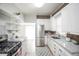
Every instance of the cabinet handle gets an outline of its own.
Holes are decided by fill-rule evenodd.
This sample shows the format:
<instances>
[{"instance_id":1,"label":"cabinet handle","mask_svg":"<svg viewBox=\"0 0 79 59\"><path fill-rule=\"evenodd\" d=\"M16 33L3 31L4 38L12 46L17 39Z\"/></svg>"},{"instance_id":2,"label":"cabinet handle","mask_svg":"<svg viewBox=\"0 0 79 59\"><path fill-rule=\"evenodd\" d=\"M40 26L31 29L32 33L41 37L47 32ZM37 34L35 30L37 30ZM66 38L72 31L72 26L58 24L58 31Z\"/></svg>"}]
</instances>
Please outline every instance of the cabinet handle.
<instances>
[{"instance_id":1,"label":"cabinet handle","mask_svg":"<svg viewBox=\"0 0 79 59\"><path fill-rule=\"evenodd\" d=\"M56 49L55 47L54 49Z\"/></svg>"},{"instance_id":2,"label":"cabinet handle","mask_svg":"<svg viewBox=\"0 0 79 59\"><path fill-rule=\"evenodd\" d=\"M63 50L59 49L60 52L63 52L61 51Z\"/></svg>"}]
</instances>

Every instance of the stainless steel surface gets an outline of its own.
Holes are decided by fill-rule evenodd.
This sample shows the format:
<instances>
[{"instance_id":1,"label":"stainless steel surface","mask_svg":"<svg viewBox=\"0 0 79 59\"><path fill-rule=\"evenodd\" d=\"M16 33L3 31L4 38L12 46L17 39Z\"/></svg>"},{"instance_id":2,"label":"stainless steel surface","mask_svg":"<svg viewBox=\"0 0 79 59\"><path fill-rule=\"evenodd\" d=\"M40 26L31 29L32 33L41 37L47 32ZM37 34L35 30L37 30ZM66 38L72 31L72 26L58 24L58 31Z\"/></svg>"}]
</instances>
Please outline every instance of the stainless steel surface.
<instances>
[{"instance_id":1,"label":"stainless steel surface","mask_svg":"<svg viewBox=\"0 0 79 59\"><path fill-rule=\"evenodd\" d=\"M36 46L45 46L45 42L44 33L44 25L37 25L37 37L36 42Z\"/></svg>"},{"instance_id":2,"label":"stainless steel surface","mask_svg":"<svg viewBox=\"0 0 79 59\"><path fill-rule=\"evenodd\" d=\"M21 47L21 42L20 41L6 41L6 42L2 42L2 43L0 43L0 56L4 55L3 56L6 55L6 56L11 56L14 55L17 52L17 54L16 55L18 55L19 54L19 55L22 55L20 54L20 50L18 50ZM19 51L18 53L17 51ZM1 54L3 54L1 55Z\"/></svg>"},{"instance_id":3,"label":"stainless steel surface","mask_svg":"<svg viewBox=\"0 0 79 59\"><path fill-rule=\"evenodd\" d=\"M22 52L22 47L21 47L11 56L21 56Z\"/></svg>"},{"instance_id":4,"label":"stainless steel surface","mask_svg":"<svg viewBox=\"0 0 79 59\"><path fill-rule=\"evenodd\" d=\"M6 34L2 35L0 35L0 42L1 42L8 39L8 35Z\"/></svg>"}]
</instances>

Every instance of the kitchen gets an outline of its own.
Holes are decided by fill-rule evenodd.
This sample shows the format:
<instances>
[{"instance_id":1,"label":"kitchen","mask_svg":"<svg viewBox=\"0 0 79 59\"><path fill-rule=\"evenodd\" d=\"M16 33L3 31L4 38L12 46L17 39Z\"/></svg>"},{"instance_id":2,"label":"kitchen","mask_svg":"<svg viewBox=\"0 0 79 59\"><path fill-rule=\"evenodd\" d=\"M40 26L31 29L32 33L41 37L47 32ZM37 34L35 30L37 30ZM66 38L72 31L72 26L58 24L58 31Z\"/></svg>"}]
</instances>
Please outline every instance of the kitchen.
<instances>
[{"instance_id":1,"label":"kitchen","mask_svg":"<svg viewBox=\"0 0 79 59\"><path fill-rule=\"evenodd\" d=\"M79 16L79 3L0 3L0 56L79 56L79 28L78 26L79 18L78 14Z\"/></svg>"}]
</instances>

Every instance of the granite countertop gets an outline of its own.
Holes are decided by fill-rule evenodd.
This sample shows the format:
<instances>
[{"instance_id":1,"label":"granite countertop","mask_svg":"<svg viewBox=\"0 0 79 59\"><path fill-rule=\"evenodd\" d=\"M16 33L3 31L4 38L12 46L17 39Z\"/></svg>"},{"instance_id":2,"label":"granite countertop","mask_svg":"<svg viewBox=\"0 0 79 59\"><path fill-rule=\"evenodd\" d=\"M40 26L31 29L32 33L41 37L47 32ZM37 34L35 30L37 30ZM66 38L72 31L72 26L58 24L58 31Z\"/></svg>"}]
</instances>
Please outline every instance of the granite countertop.
<instances>
[{"instance_id":1,"label":"granite countertop","mask_svg":"<svg viewBox=\"0 0 79 59\"><path fill-rule=\"evenodd\" d=\"M72 54L79 54L79 45L76 45L71 42L66 41L65 38L57 39L55 39L51 38L51 39L60 45L64 48L69 52Z\"/></svg>"}]
</instances>

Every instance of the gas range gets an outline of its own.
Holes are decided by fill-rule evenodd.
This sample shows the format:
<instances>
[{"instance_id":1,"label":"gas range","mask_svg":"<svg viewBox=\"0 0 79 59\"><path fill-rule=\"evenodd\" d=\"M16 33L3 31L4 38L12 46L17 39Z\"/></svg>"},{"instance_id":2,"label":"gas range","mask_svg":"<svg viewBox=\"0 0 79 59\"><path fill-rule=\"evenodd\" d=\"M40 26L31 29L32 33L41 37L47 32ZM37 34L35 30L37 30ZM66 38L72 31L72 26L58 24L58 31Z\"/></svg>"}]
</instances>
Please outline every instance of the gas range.
<instances>
[{"instance_id":1,"label":"gas range","mask_svg":"<svg viewBox=\"0 0 79 59\"><path fill-rule=\"evenodd\" d=\"M15 42L17 41L6 41L8 42L4 42L0 43L0 56L2 53L3 57L4 55L8 56L12 56L13 54L17 52L17 50L21 47L22 43L19 41Z\"/></svg>"}]
</instances>

